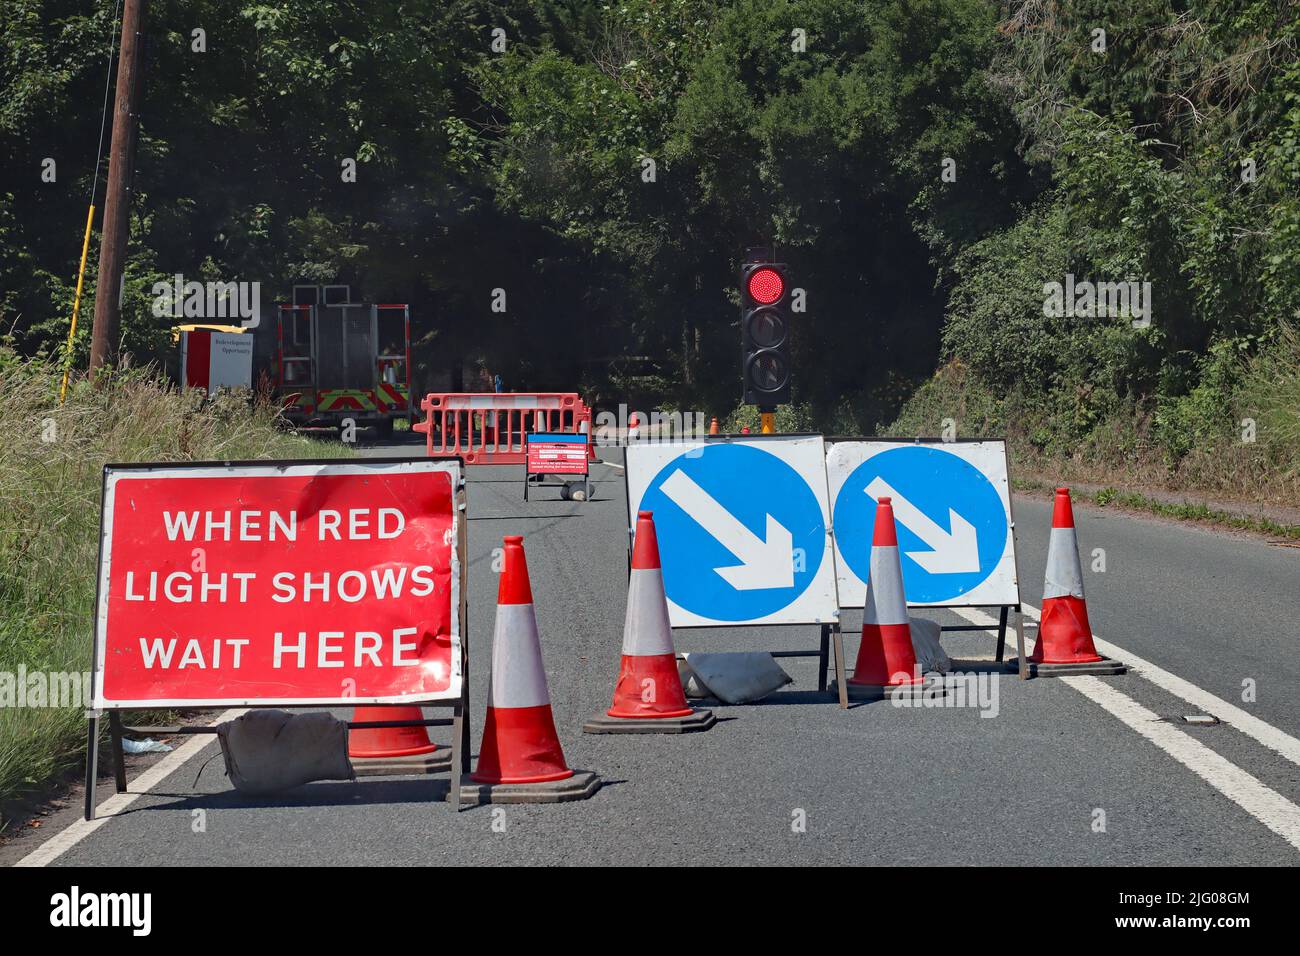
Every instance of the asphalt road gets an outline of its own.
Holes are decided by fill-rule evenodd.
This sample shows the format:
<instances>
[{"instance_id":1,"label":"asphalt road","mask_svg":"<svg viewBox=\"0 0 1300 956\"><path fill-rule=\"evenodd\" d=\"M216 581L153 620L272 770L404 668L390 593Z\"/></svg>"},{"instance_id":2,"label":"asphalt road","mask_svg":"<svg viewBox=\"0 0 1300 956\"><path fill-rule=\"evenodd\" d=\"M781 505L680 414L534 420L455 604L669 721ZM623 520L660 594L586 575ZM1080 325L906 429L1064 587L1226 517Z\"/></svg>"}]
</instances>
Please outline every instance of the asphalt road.
<instances>
[{"instance_id":1,"label":"asphalt road","mask_svg":"<svg viewBox=\"0 0 1300 956\"><path fill-rule=\"evenodd\" d=\"M563 805L478 808L457 813L434 801L446 777L413 777L310 784L276 800L243 798L230 789L214 744L52 861L54 865L582 863L622 864L775 863L1141 865L1295 865L1300 765L1231 724L1185 727L1178 718L1205 711L1138 673L1100 679L1101 692L1055 679L1000 679L996 717L973 708L901 709L879 702L842 711L816 689L816 663L803 659L783 662L797 683L759 705L719 708L720 723L707 733L683 736L587 736L578 731L583 720L607 706L618 664L626 586L626 520L621 472L597 464L595 501L564 502L549 488L522 502L519 468L475 468L469 472L470 671L475 748L480 734L496 585L490 556L505 534L524 534L554 712L570 766L598 771L606 784L591 800ZM1082 507L1076 513L1082 550L1106 549L1106 572L1084 571L1093 626L1100 636L1270 725L1284 743L1300 733L1300 670L1295 661L1300 603L1300 549ZM1035 605L1040 598L1050 514L1048 501L1017 497L1023 596ZM813 629L680 631L677 650L812 647L817 641ZM1159 718L1181 760L1097 703L1108 686ZM945 634L944 645L955 658L990 657L991 637ZM860 617L844 618L850 663ZM404 445L367 450L371 454L419 453ZM1256 701L1242 701L1245 680L1256 682Z\"/></svg>"}]
</instances>

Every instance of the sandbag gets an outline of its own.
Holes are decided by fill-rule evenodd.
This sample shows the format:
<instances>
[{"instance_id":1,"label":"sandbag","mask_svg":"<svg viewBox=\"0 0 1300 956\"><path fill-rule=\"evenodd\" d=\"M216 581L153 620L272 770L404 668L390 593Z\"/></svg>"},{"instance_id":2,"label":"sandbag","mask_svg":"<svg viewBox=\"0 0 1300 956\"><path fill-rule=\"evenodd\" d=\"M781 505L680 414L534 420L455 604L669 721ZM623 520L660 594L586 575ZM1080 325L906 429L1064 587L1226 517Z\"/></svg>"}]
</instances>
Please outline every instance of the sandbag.
<instances>
[{"instance_id":1,"label":"sandbag","mask_svg":"<svg viewBox=\"0 0 1300 956\"><path fill-rule=\"evenodd\" d=\"M714 697L725 703L736 704L756 701L794 681L767 652L739 652L735 653L693 653L682 655L690 677L682 683L688 697Z\"/></svg>"},{"instance_id":2,"label":"sandbag","mask_svg":"<svg viewBox=\"0 0 1300 956\"><path fill-rule=\"evenodd\" d=\"M952 670L952 661L943 649L940 642L941 626L938 622L909 616L913 649L922 673L934 672L947 673Z\"/></svg>"},{"instance_id":3,"label":"sandbag","mask_svg":"<svg viewBox=\"0 0 1300 956\"><path fill-rule=\"evenodd\" d=\"M217 729L228 777L239 792L250 794L267 794L283 791L315 780L355 780L355 773L348 758L348 726L325 711L294 714L279 710L253 710L233 720L220 724Z\"/></svg>"}]
</instances>

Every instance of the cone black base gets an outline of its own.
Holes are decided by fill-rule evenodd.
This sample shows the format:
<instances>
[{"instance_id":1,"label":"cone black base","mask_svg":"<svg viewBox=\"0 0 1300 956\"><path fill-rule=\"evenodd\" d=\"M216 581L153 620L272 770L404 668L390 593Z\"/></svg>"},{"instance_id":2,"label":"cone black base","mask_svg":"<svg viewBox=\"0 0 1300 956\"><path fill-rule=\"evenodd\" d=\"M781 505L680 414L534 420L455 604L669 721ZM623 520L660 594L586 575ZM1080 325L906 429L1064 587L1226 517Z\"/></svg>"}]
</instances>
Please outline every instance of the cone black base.
<instances>
[{"instance_id":1,"label":"cone black base","mask_svg":"<svg viewBox=\"0 0 1300 956\"><path fill-rule=\"evenodd\" d=\"M707 731L718 722L710 709L696 709L692 715L675 718L619 718L611 717L604 713L599 714L587 721L582 728L583 733L598 734L680 734Z\"/></svg>"},{"instance_id":2,"label":"cone black base","mask_svg":"<svg viewBox=\"0 0 1300 956\"><path fill-rule=\"evenodd\" d=\"M1121 662L1104 657L1101 662L1059 663L1055 664L1028 662L1027 670L1030 677L1050 677L1092 675L1107 676L1127 673L1127 666ZM1008 662L1018 669L1018 659Z\"/></svg>"},{"instance_id":3,"label":"cone black base","mask_svg":"<svg viewBox=\"0 0 1300 956\"><path fill-rule=\"evenodd\" d=\"M460 805L474 806L486 804L531 803L559 803L591 798L601 787L601 779L595 772L576 770L573 776L559 781L523 784L483 784L467 778L461 781Z\"/></svg>"},{"instance_id":4,"label":"cone black base","mask_svg":"<svg viewBox=\"0 0 1300 956\"><path fill-rule=\"evenodd\" d=\"M926 678L922 683L895 685L856 685L852 683L846 683L847 694L849 701L867 701L909 699L934 699L947 696L947 689L941 679Z\"/></svg>"},{"instance_id":5,"label":"cone black base","mask_svg":"<svg viewBox=\"0 0 1300 956\"><path fill-rule=\"evenodd\" d=\"M449 772L451 763L451 747L440 747L435 751L424 754L390 757L350 757L349 760L357 777L366 776L431 774Z\"/></svg>"}]
</instances>

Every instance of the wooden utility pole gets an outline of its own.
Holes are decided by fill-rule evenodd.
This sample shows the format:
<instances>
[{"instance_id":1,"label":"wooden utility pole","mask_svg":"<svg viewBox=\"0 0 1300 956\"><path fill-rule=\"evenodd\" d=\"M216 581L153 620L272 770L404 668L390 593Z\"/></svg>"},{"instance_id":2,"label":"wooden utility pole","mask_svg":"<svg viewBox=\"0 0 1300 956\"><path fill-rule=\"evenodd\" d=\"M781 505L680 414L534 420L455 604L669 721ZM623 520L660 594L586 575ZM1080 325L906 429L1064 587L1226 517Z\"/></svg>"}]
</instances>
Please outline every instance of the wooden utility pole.
<instances>
[{"instance_id":1,"label":"wooden utility pole","mask_svg":"<svg viewBox=\"0 0 1300 956\"><path fill-rule=\"evenodd\" d=\"M129 230L130 191L138 115L138 102L143 42L143 23L146 0L124 0L122 24L100 255L93 322L90 370L92 376L101 367L115 365L119 337L121 287Z\"/></svg>"}]
</instances>

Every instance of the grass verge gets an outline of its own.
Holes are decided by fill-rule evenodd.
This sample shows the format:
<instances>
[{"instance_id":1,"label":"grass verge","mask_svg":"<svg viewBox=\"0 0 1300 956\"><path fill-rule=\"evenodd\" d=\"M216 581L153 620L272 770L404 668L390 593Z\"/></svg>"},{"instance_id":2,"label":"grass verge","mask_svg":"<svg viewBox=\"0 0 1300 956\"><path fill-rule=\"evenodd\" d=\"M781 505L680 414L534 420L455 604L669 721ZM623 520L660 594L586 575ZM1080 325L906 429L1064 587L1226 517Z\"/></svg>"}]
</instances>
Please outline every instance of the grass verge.
<instances>
[{"instance_id":1,"label":"grass verge","mask_svg":"<svg viewBox=\"0 0 1300 956\"><path fill-rule=\"evenodd\" d=\"M1080 493L1078 489L1072 491L1071 497L1099 507L1112 507L1180 520L1200 523L1300 542L1300 525L1281 523L1265 517L1239 514L1212 508L1204 503L1163 501L1135 492L1121 490L1108 486L1092 492ZM1051 483L1025 478L1014 478L1013 485L1016 491L1050 494L1055 487Z\"/></svg>"}]
</instances>

